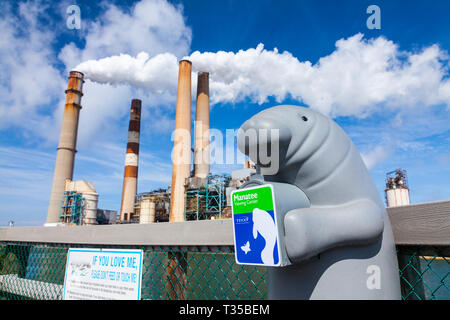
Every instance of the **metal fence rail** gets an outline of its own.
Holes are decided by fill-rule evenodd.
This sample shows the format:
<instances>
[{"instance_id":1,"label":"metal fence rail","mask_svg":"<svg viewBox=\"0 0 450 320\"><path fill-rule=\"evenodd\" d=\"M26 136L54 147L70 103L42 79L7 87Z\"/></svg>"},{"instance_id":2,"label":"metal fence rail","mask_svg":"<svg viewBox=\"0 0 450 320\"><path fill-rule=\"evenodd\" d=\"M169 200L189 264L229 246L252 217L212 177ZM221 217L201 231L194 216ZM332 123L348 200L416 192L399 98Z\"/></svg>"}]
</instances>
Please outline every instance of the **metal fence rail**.
<instances>
[{"instance_id":1,"label":"metal fence rail","mask_svg":"<svg viewBox=\"0 0 450 320\"><path fill-rule=\"evenodd\" d=\"M61 299L62 295L67 252L69 248L88 247L142 249L144 254L141 298L155 300L163 299L250 299L254 300L267 298L267 276L265 268L261 267L236 265L234 258L233 246L111 246L42 243L32 242L20 242L2 241L0 245L0 299ZM450 270L449 247L413 246L397 246L403 299L450 299L450 288L448 276Z\"/></svg>"}]
</instances>

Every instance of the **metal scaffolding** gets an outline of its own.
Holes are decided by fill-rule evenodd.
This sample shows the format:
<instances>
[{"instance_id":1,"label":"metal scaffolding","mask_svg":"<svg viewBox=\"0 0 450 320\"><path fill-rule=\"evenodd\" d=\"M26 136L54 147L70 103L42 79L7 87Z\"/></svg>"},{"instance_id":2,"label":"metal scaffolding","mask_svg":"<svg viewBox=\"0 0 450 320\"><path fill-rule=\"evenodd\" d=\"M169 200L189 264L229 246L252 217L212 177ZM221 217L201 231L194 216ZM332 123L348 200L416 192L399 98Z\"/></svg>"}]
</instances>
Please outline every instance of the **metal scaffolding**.
<instances>
[{"instance_id":1,"label":"metal scaffolding","mask_svg":"<svg viewBox=\"0 0 450 320\"><path fill-rule=\"evenodd\" d=\"M207 219L206 212L206 189L196 189L194 190L187 190L185 193L185 220L202 220Z\"/></svg>"},{"instance_id":2,"label":"metal scaffolding","mask_svg":"<svg viewBox=\"0 0 450 320\"><path fill-rule=\"evenodd\" d=\"M386 189L389 189L404 188L408 189L407 173L406 170L398 169L395 170L387 173L386 176Z\"/></svg>"},{"instance_id":3,"label":"metal scaffolding","mask_svg":"<svg viewBox=\"0 0 450 320\"><path fill-rule=\"evenodd\" d=\"M225 190L229 185L231 178L229 175L207 175L206 194L206 209L209 215L217 215L221 218L222 211L226 206L226 194Z\"/></svg>"},{"instance_id":4,"label":"metal scaffolding","mask_svg":"<svg viewBox=\"0 0 450 320\"><path fill-rule=\"evenodd\" d=\"M81 193L78 193L74 191L65 191L63 197L61 201L61 213L59 217L60 222L68 224L74 224L78 225L81 224L82 211L84 198L83 198Z\"/></svg>"},{"instance_id":5,"label":"metal scaffolding","mask_svg":"<svg viewBox=\"0 0 450 320\"><path fill-rule=\"evenodd\" d=\"M197 189L186 190L185 195L185 220L200 220L209 219L213 216L221 218L223 209L226 207L226 194L225 190L229 185L232 178L228 175L208 175L206 179L206 187Z\"/></svg>"}]
</instances>

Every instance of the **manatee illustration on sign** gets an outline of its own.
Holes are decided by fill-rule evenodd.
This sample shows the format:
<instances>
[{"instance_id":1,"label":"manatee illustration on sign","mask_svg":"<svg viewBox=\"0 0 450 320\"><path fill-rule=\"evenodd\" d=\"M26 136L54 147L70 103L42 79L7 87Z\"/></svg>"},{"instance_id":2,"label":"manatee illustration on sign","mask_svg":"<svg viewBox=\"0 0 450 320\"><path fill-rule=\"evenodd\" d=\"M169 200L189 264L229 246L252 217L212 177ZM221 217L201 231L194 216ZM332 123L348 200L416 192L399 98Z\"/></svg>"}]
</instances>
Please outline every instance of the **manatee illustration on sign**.
<instances>
[{"instance_id":1,"label":"manatee illustration on sign","mask_svg":"<svg viewBox=\"0 0 450 320\"><path fill-rule=\"evenodd\" d=\"M274 266L280 265L280 251L278 243L278 230L276 222L276 215L273 196L273 191L271 185L264 185L253 188L233 191L231 196L233 201L232 209L233 213L233 222L235 241L235 250L236 262L239 264Z\"/></svg>"},{"instance_id":2,"label":"manatee illustration on sign","mask_svg":"<svg viewBox=\"0 0 450 320\"><path fill-rule=\"evenodd\" d=\"M268 212L257 208L253 209L253 236L255 240L259 234L264 238L265 242L265 246L261 252L261 258L264 264L270 265L274 265L274 261L273 250L274 250L277 238L277 230L275 224L275 222Z\"/></svg>"}]
</instances>

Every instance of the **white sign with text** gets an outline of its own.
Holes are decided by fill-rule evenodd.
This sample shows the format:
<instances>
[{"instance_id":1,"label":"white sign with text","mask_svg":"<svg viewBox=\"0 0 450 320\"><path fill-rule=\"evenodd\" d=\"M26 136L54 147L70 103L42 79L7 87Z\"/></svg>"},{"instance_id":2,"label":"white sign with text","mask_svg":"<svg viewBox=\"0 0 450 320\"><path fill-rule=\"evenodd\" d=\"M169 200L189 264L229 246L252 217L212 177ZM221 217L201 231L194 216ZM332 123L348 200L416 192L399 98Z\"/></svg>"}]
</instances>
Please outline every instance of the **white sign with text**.
<instances>
[{"instance_id":1,"label":"white sign with text","mask_svg":"<svg viewBox=\"0 0 450 320\"><path fill-rule=\"evenodd\" d=\"M63 300L139 300L140 296L142 276L142 264L143 254L142 250L114 249L72 248L68 251L64 284Z\"/></svg>"}]
</instances>

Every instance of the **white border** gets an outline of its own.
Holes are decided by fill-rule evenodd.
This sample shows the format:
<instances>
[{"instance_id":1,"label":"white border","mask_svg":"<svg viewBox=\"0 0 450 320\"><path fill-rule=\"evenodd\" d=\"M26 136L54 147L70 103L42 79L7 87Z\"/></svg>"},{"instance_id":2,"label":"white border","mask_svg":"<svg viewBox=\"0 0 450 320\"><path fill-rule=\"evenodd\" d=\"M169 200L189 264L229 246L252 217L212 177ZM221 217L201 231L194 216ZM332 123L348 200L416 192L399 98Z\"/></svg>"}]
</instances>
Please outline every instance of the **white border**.
<instances>
[{"instance_id":1,"label":"white border","mask_svg":"<svg viewBox=\"0 0 450 320\"><path fill-rule=\"evenodd\" d=\"M139 276L138 295L137 300L141 300L142 282L142 269L144 254L142 249L126 249L104 248L70 248L67 252L66 264L64 281L63 290L62 300L65 300L66 290L67 268L69 260L70 254L72 252L109 252L113 251L122 252L126 252L130 254L139 254L140 259L139 270Z\"/></svg>"}]
</instances>

